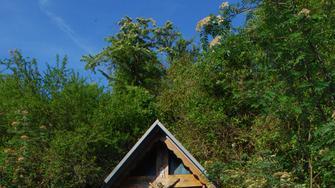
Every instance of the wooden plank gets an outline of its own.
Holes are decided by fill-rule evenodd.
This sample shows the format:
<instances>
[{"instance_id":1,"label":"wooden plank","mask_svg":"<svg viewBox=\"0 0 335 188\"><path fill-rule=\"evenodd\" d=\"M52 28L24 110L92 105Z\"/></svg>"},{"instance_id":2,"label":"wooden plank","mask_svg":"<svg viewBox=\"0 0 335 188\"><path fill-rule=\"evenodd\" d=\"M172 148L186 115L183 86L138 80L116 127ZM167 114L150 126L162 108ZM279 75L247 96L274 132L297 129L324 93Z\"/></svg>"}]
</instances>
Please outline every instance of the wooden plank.
<instances>
[{"instance_id":1,"label":"wooden plank","mask_svg":"<svg viewBox=\"0 0 335 188\"><path fill-rule=\"evenodd\" d=\"M169 138L165 137L163 140L164 143L166 144L167 148L174 152L174 153L178 158L182 160L183 164L191 170L191 171L202 184L207 186L208 187L215 187L215 186L211 184L208 180L202 173L187 157Z\"/></svg>"},{"instance_id":2,"label":"wooden plank","mask_svg":"<svg viewBox=\"0 0 335 188\"><path fill-rule=\"evenodd\" d=\"M168 151L163 142L161 146L157 148L156 168L156 174L157 178L163 178L168 176L169 169L168 166Z\"/></svg>"},{"instance_id":3,"label":"wooden plank","mask_svg":"<svg viewBox=\"0 0 335 188\"><path fill-rule=\"evenodd\" d=\"M172 187L178 188L181 188L202 187L203 184L197 179L192 175L190 174L184 175L169 175L168 179L170 180L168 181L174 181L178 179L180 180Z\"/></svg>"}]
</instances>

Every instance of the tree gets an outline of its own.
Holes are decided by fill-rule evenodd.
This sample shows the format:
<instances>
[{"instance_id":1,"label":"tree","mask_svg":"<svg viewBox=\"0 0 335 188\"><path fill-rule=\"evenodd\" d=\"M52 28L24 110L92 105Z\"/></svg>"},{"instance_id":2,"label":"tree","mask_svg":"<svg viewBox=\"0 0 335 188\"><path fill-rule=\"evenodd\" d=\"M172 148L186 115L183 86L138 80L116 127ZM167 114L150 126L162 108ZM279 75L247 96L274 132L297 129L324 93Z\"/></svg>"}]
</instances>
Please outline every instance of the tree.
<instances>
[{"instance_id":1,"label":"tree","mask_svg":"<svg viewBox=\"0 0 335 188\"><path fill-rule=\"evenodd\" d=\"M333 25L334 13L331 8L334 4L327 1L311 1L294 2L290 1L262 1L251 13L244 28L235 33L226 32L219 41L212 40L217 43L208 52L206 63L213 68L217 76L210 85L215 85L215 90L223 94L228 92L243 103L239 97L243 96L247 97L247 104L257 110L255 122L261 120L258 116L274 117L282 128L278 130L281 137L287 141L278 147L272 149L283 168L294 173L297 178L297 182L308 184L310 187L322 184L326 179L315 179L319 175L313 170L314 156L310 145L314 142L318 142L318 138L313 137L314 131L321 127L329 121L334 107L334 67L332 62L334 58L333 52L334 42L334 36ZM216 29L221 25L217 22L218 17L211 16L206 22L201 22L203 36L209 35L214 38L225 31ZM238 9L225 4L226 13L231 12ZM227 17L229 22L230 14L223 14L223 20ZM227 24L223 21L222 25L226 28ZM241 116L241 108L237 111ZM224 99L228 102L227 97L223 95Z\"/></svg>"},{"instance_id":2,"label":"tree","mask_svg":"<svg viewBox=\"0 0 335 188\"><path fill-rule=\"evenodd\" d=\"M160 59L165 56L170 60L184 51L188 50L189 42L181 38L180 33L175 30L171 22L166 22L163 27L158 27L153 19L138 18L134 20L128 17L124 17L119 23L120 29L119 33L105 39L111 44L96 55L88 55L83 57L83 59L86 63L86 68L93 70L98 69L112 84L114 89L122 87L127 85L140 86L153 92L157 90L160 81L164 73L164 67L168 64ZM160 51L164 54L159 55Z\"/></svg>"},{"instance_id":3,"label":"tree","mask_svg":"<svg viewBox=\"0 0 335 188\"><path fill-rule=\"evenodd\" d=\"M51 185L57 185L58 179L66 179L69 186L77 186L92 185L97 182L98 177L91 174L98 174L99 167L96 165L94 157L89 156L83 154L90 153L85 147L74 147L78 142L85 141L84 133L74 131L78 129L82 129L90 124L90 115L99 103L103 90L95 85L87 84L84 80L80 78L72 71L66 68L67 60L65 57L61 62L57 57L56 67L48 66L47 70L42 73L38 68L37 61L33 59L25 58L17 51L13 51L10 58L2 60L0 62L5 69L1 76L0 83L0 102L1 120L0 128L5 131L1 132L0 177L0 185L8 187L22 186L33 187L43 187ZM76 170L80 170L81 174L70 174ZM61 158L66 148L67 157ZM76 160L77 155L82 155L82 160ZM70 136L63 138L63 134L74 136L69 139ZM91 165L81 166L84 161ZM66 138L63 143L58 141L64 138ZM48 159L57 159L51 163ZM50 177L54 177L53 181L50 181ZM69 167L64 169L65 164ZM52 167L53 173L49 171ZM78 134L70 134L74 132ZM57 177L52 175L57 174Z\"/></svg>"},{"instance_id":4,"label":"tree","mask_svg":"<svg viewBox=\"0 0 335 188\"><path fill-rule=\"evenodd\" d=\"M19 52L14 51L9 59L0 60L0 66L6 68L0 75L0 185L8 187L22 186L37 187L57 186L80 187L99 186L105 177L157 117L167 123L168 127L205 166L211 179L220 187L334 187L335 149L334 129L335 83L334 47L335 43L335 4L331 1L304 0L300 1L245 0L238 4L221 3L218 15L212 14L199 22L197 28L200 34L202 48L196 46L190 41L183 39L170 22L159 28L152 19L133 19L127 17L121 20L119 32L106 40L110 43L100 54L83 56L88 69L100 71L111 83L112 88L104 88L86 81L73 71L66 68L67 59L56 59L56 67L49 66L45 72L39 71L36 60L23 57ZM246 23L240 27L234 27L232 21L241 14L246 16Z\"/></svg>"}]
</instances>

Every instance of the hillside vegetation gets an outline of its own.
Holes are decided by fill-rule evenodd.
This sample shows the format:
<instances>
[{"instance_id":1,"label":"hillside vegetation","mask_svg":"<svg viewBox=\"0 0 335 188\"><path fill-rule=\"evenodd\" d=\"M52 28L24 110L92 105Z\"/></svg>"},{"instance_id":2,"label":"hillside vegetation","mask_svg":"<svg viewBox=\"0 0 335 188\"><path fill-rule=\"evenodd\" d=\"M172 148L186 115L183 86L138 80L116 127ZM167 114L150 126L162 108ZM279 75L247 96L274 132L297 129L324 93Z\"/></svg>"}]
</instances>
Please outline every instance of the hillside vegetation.
<instances>
[{"instance_id":1,"label":"hillside vegetation","mask_svg":"<svg viewBox=\"0 0 335 188\"><path fill-rule=\"evenodd\" d=\"M335 187L335 2L328 0L245 0L239 4L233 5L223 2L217 12L199 21L195 29L199 32L200 42L186 40L170 21L161 26L151 19L125 17L119 23L119 32L106 39L107 46L97 54L88 54L81 59L92 73L101 74L108 80L109 86L105 87L89 82L73 70L67 68L68 59L59 57L46 70L41 71L35 59L25 57L18 51L12 51L9 58L0 60L0 137L0 187L99 187L118 162L153 122L158 118L206 168L210 179L220 187L264 188L269 187ZM246 23L240 27L233 26L232 21L239 16L246 17Z\"/></svg>"}]
</instances>

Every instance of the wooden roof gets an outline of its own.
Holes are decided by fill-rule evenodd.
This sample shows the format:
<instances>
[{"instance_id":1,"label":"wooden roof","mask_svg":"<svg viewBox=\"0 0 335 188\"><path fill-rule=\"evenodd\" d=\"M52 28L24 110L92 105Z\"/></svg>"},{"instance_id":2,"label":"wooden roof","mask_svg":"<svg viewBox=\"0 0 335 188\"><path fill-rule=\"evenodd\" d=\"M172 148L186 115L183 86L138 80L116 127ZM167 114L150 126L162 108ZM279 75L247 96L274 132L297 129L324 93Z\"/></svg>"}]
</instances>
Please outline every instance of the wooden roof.
<instances>
[{"instance_id":1,"label":"wooden roof","mask_svg":"<svg viewBox=\"0 0 335 188\"><path fill-rule=\"evenodd\" d=\"M128 174L133 167L134 169L134 165L138 160L139 158L143 157L146 152L151 148L152 144L160 141L164 143L167 148L175 154L192 173L199 182L204 186L201 187L215 187L207 180L205 169L201 165L181 144L162 124L159 120L156 120L146 132L140 139L125 156L104 181L103 187L120 187L121 182Z\"/></svg>"}]
</instances>

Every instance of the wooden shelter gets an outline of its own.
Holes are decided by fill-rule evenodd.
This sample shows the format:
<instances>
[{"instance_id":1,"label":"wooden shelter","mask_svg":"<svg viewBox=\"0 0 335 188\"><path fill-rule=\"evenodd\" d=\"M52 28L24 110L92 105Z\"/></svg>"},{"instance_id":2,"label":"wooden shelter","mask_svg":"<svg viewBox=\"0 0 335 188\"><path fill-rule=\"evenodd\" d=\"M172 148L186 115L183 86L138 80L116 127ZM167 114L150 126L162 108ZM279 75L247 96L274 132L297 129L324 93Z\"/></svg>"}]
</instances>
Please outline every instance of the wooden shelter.
<instances>
[{"instance_id":1,"label":"wooden shelter","mask_svg":"<svg viewBox=\"0 0 335 188\"><path fill-rule=\"evenodd\" d=\"M166 188L174 187L185 188L214 188L214 185L210 183L205 174L205 170L196 160L179 142L157 119L148 130L126 155L104 181L103 188Z\"/></svg>"}]
</instances>

